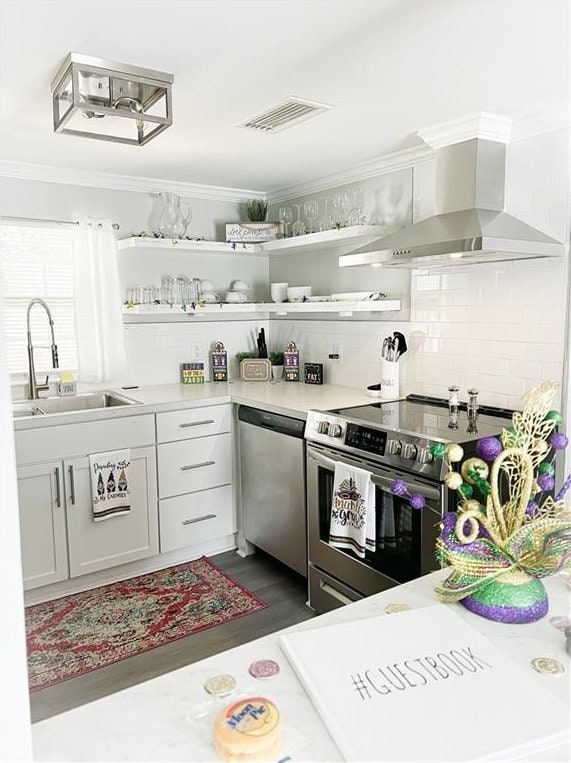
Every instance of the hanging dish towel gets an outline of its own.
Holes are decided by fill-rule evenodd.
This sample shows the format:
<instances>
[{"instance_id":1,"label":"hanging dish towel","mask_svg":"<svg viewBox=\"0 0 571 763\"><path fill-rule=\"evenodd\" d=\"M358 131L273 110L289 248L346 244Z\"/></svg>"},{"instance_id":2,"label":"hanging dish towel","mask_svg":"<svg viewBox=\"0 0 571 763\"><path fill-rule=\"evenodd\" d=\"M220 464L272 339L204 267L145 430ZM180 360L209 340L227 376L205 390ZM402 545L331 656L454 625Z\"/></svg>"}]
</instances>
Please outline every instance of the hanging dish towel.
<instances>
[{"instance_id":1,"label":"hanging dish towel","mask_svg":"<svg viewBox=\"0 0 571 763\"><path fill-rule=\"evenodd\" d=\"M329 544L337 548L350 549L360 558L364 558L366 549L375 552L375 489L369 472L337 462L335 468L329 539Z\"/></svg>"},{"instance_id":2,"label":"hanging dish towel","mask_svg":"<svg viewBox=\"0 0 571 763\"><path fill-rule=\"evenodd\" d=\"M129 483L130 461L130 449L124 449L115 451L89 455L90 465L93 517L94 521L99 521L127 514L130 510L130 487Z\"/></svg>"}]
</instances>

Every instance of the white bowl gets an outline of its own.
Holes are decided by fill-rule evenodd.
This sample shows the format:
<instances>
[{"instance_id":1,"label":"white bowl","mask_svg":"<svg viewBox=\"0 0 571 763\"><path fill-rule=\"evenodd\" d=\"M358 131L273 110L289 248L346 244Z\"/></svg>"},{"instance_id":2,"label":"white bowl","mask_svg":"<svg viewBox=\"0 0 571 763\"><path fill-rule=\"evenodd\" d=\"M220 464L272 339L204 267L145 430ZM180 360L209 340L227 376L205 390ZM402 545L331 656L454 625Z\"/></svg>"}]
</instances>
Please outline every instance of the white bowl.
<instances>
[{"instance_id":1,"label":"white bowl","mask_svg":"<svg viewBox=\"0 0 571 763\"><path fill-rule=\"evenodd\" d=\"M214 292L206 292L201 294L201 300L205 302L206 303L216 303L220 301L220 298L218 294Z\"/></svg>"},{"instance_id":2,"label":"white bowl","mask_svg":"<svg viewBox=\"0 0 571 763\"><path fill-rule=\"evenodd\" d=\"M234 280L230 285L230 291L237 292L246 292L250 290L249 284L241 280Z\"/></svg>"},{"instance_id":3,"label":"white bowl","mask_svg":"<svg viewBox=\"0 0 571 763\"><path fill-rule=\"evenodd\" d=\"M300 286L298 287L289 287L287 290L287 295L288 301L293 302L301 301L304 297L308 298L311 297L312 291L312 286Z\"/></svg>"},{"instance_id":4,"label":"white bowl","mask_svg":"<svg viewBox=\"0 0 571 763\"><path fill-rule=\"evenodd\" d=\"M200 290L201 294L209 293L214 291L214 286L211 280L203 279L200 282Z\"/></svg>"},{"instance_id":5,"label":"white bowl","mask_svg":"<svg viewBox=\"0 0 571 763\"><path fill-rule=\"evenodd\" d=\"M243 291L228 291L226 294L226 303L244 303L248 301L248 294Z\"/></svg>"}]
</instances>

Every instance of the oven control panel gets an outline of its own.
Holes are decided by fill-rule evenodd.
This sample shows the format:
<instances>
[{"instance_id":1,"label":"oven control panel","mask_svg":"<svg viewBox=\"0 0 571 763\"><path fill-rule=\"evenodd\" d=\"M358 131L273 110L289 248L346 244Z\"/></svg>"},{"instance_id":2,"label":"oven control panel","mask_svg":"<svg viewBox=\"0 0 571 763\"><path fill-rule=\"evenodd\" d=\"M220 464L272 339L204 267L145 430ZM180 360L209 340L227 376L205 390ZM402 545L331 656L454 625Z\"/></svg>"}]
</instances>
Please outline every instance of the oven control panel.
<instances>
[{"instance_id":1,"label":"oven control panel","mask_svg":"<svg viewBox=\"0 0 571 763\"><path fill-rule=\"evenodd\" d=\"M356 449L382 456L384 456L387 439L387 433L381 430L371 428L348 422L345 439L345 445L352 447Z\"/></svg>"}]
</instances>

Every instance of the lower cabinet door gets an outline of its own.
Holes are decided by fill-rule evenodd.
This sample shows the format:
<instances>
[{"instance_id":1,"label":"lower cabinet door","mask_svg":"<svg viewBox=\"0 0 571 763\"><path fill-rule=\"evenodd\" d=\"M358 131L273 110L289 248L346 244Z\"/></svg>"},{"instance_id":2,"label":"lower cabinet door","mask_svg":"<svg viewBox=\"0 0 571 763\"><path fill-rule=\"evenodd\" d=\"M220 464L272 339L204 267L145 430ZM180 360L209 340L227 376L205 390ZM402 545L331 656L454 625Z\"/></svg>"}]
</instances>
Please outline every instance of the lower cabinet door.
<instances>
[{"instance_id":1,"label":"lower cabinet door","mask_svg":"<svg viewBox=\"0 0 571 763\"><path fill-rule=\"evenodd\" d=\"M96 522L93 518L90 467L88 458L71 459L64 462L69 550L70 574L74 577L149 557L158 554L158 520L155 447L143 447L131 450L129 482L130 492L130 509L127 514L110 517Z\"/></svg>"},{"instance_id":2,"label":"lower cabinet door","mask_svg":"<svg viewBox=\"0 0 571 763\"><path fill-rule=\"evenodd\" d=\"M165 552L207 541L215 540L236 532L232 487L228 485L166 499L159 501L161 552Z\"/></svg>"},{"instance_id":3,"label":"lower cabinet door","mask_svg":"<svg viewBox=\"0 0 571 763\"><path fill-rule=\"evenodd\" d=\"M62 483L62 461L49 462L20 467L17 472L18 482L21 546L24 589L27 590L61 581L69 578L64 495Z\"/></svg>"}]
</instances>

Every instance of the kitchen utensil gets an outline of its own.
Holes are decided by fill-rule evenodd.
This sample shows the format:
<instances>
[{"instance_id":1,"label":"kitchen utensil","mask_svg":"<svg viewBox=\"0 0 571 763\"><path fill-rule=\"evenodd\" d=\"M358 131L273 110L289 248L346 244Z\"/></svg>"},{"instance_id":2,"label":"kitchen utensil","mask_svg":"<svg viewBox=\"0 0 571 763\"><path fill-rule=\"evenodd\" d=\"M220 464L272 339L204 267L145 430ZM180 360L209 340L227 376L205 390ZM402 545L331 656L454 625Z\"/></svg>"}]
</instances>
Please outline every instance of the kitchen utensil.
<instances>
[{"instance_id":1,"label":"kitchen utensil","mask_svg":"<svg viewBox=\"0 0 571 763\"><path fill-rule=\"evenodd\" d=\"M266 341L265 336L265 332L264 328L261 328L258 337L258 342L259 358L267 358L268 356Z\"/></svg>"},{"instance_id":2,"label":"kitchen utensil","mask_svg":"<svg viewBox=\"0 0 571 763\"><path fill-rule=\"evenodd\" d=\"M403 334L397 331L393 332L393 336L397 341L397 358L399 358L406 353L408 348L407 345L406 340Z\"/></svg>"}]
</instances>

